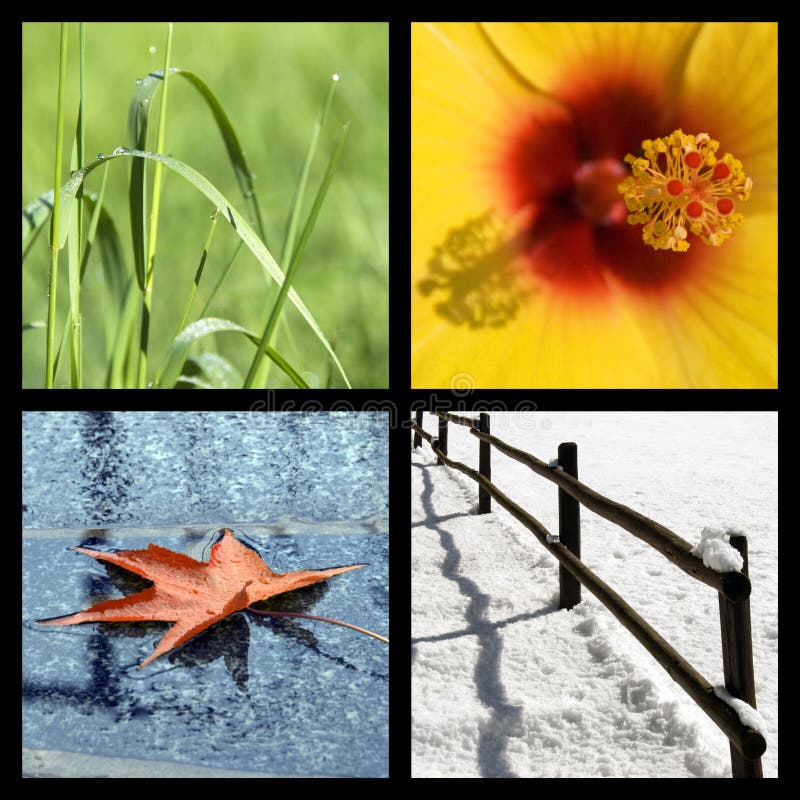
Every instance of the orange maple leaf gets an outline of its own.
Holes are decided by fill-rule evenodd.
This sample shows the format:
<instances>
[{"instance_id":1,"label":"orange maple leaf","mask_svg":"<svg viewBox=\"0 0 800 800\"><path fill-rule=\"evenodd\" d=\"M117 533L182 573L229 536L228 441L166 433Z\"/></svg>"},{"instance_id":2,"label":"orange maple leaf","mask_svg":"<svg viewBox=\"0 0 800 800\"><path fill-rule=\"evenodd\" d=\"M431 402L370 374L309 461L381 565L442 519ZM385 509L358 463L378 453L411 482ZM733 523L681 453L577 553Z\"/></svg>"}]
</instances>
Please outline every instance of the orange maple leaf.
<instances>
[{"instance_id":1,"label":"orange maple leaf","mask_svg":"<svg viewBox=\"0 0 800 800\"><path fill-rule=\"evenodd\" d=\"M367 566L360 564L324 570L309 570L279 574L273 572L255 550L241 543L228 528L223 530L223 537L212 547L209 562L200 562L186 555L152 544L145 549L107 553L81 547L70 548L99 560L112 563L152 581L154 585L136 594L99 603L86 610L67 616L41 621L41 625L68 625L87 622L165 621L175 623L159 642L152 654L139 665L139 670L158 657L178 646L227 616L256 602L324 580L335 575Z\"/></svg>"}]
</instances>

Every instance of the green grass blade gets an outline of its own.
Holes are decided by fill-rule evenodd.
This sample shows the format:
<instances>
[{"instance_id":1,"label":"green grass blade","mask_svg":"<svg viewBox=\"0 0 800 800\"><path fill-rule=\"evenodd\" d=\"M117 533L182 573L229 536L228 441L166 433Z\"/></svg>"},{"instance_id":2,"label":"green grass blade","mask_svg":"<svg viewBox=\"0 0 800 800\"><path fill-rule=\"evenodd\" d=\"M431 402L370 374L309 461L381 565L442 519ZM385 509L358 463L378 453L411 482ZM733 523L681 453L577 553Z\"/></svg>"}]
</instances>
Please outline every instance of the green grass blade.
<instances>
[{"instance_id":1,"label":"green grass blade","mask_svg":"<svg viewBox=\"0 0 800 800\"><path fill-rule=\"evenodd\" d=\"M272 338L282 311L286 297L298 265L314 227L348 135L349 129L349 122L344 127L341 137L327 167L323 180L319 188L307 220L296 247L293 251L286 274L286 278L271 312L258 349L245 382L245 388L252 388L264 347L272 344Z\"/></svg>"},{"instance_id":2,"label":"green grass blade","mask_svg":"<svg viewBox=\"0 0 800 800\"><path fill-rule=\"evenodd\" d=\"M81 256L80 273L80 279L83 281L88 263L89 255L92 249L102 219L110 220L110 217L103 207L108 174L108 168L104 167L99 195L94 196L85 194L80 195L85 202L79 205L88 205L88 209L92 214L87 232L85 245ZM107 230L104 224L102 229L101 238ZM116 231L112 220L111 225L116 235Z\"/></svg>"},{"instance_id":3,"label":"green grass blade","mask_svg":"<svg viewBox=\"0 0 800 800\"><path fill-rule=\"evenodd\" d=\"M287 223L287 230L282 249L280 263L285 265L291 263L294 252L296 235L311 167L317 148L320 134L328 115L332 103L333 95L339 81L339 74L333 74L322 110L312 130L312 134L296 188ZM263 349L259 348L247 376L246 386L267 384L269 372L269 363L263 363ZM282 305L283 301L279 293L275 305ZM267 343L272 344L275 334L271 332ZM282 322L279 314L277 321Z\"/></svg>"},{"instance_id":4,"label":"green grass blade","mask_svg":"<svg viewBox=\"0 0 800 800\"><path fill-rule=\"evenodd\" d=\"M150 226L148 244L147 267L148 288L152 288L152 278L157 238L160 205L162 165L156 161L153 177L153 191L151 201ZM173 23L168 23L167 41L165 55L163 88L157 137L156 152L163 153L165 149L166 125L170 82L169 77L169 62L171 55L173 28Z\"/></svg>"},{"instance_id":5,"label":"green grass blade","mask_svg":"<svg viewBox=\"0 0 800 800\"><path fill-rule=\"evenodd\" d=\"M147 207L146 202L146 162L138 159L132 159L129 183L129 206L130 210L132 242L135 272L140 291L144 291L146 282ZM151 97L155 90L142 80L137 82L129 107L128 122L128 138L134 149L145 150Z\"/></svg>"},{"instance_id":6,"label":"green grass blade","mask_svg":"<svg viewBox=\"0 0 800 800\"><path fill-rule=\"evenodd\" d=\"M144 388L146 383L147 361L149 345L149 336L153 295L155 257L156 250L160 207L162 164L156 161L153 178L153 188L150 211L150 222L145 277L145 287L142 298L142 308L140 328L140 342L137 381L138 388ZM173 29L173 23L169 22L164 67L164 82L156 148L158 152L164 152L168 103L169 75L169 64L171 53Z\"/></svg>"},{"instance_id":7,"label":"green grass blade","mask_svg":"<svg viewBox=\"0 0 800 800\"><path fill-rule=\"evenodd\" d=\"M180 376L190 346L199 339L210 334L222 332L237 332L243 334L256 345L259 340L257 336L241 326L229 320L213 318L204 318L193 323L183 330L179 336L173 341L167 353L164 366L158 379L154 382L154 388L173 388ZM294 368L289 365L277 352L270 348L268 355L290 378L298 388L309 388Z\"/></svg>"},{"instance_id":8,"label":"green grass blade","mask_svg":"<svg viewBox=\"0 0 800 800\"><path fill-rule=\"evenodd\" d=\"M103 206L104 191L108 172L106 167L100 192L97 198L88 198L87 206L93 213L87 237L87 241L82 264L82 280L88 263L88 258L97 240L103 272L103 279L106 286L108 302L103 317L105 327L106 359L110 359L117 328L124 305L131 274L128 267L117 228L112 217Z\"/></svg>"},{"instance_id":9,"label":"green grass blade","mask_svg":"<svg viewBox=\"0 0 800 800\"><path fill-rule=\"evenodd\" d=\"M206 316L208 309L228 276L239 253L244 245L244 242L240 240L237 245L232 255L209 296L199 316L201 318Z\"/></svg>"},{"instance_id":10,"label":"green grass blade","mask_svg":"<svg viewBox=\"0 0 800 800\"><path fill-rule=\"evenodd\" d=\"M60 219L60 199L57 195L54 200L50 239L51 253L51 262L48 301L48 316L47 323L45 388L53 388L54 378L54 357L58 264L58 252L61 247L57 244ZM68 23L61 23L59 69L56 147L55 153L54 186L60 185L63 153L64 108L66 77Z\"/></svg>"},{"instance_id":11,"label":"green grass blade","mask_svg":"<svg viewBox=\"0 0 800 800\"><path fill-rule=\"evenodd\" d=\"M281 257L281 263L285 264L290 263L294 250L295 238L310 171L310 167L316 151L320 134L328 115L331 106L333 95L339 80L339 76L334 74L328 91L323 109L314 126L309 146L296 190L288 222L287 231Z\"/></svg>"},{"instance_id":12,"label":"green grass blade","mask_svg":"<svg viewBox=\"0 0 800 800\"><path fill-rule=\"evenodd\" d=\"M171 71L181 76L196 88L207 104L213 116L224 142L232 168L252 221L257 227L262 240L266 246L267 240L263 220L254 187L253 175L247 163L244 153L232 124L218 98L203 80L196 74L191 71L175 68Z\"/></svg>"},{"instance_id":13,"label":"green grass blade","mask_svg":"<svg viewBox=\"0 0 800 800\"><path fill-rule=\"evenodd\" d=\"M111 358L111 351L121 309L125 303L129 274L119 234L113 219L102 204L109 170L105 167L99 195L83 194L83 204L91 216L85 244L81 257L79 283L83 283L90 255L96 242L99 248L105 283L109 286L112 301L105 308L103 319L106 330L107 358ZM53 208L53 191L49 190L24 208L22 214L22 240L24 253L28 252L39 234L44 228ZM70 319L66 319L60 345L54 357L54 374L57 370L65 338L69 333Z\"/></svg>"},{"instance_id":14,"label":"green grass blade","mask_svg":"<svg viewBox=\"0 0 800 800\"><path fill-rule=\"evenodd\" d=\"M61 356L64 351L65 345L69 340L72 321L71 314L65 318L62 332L54 358L54 376L58 375L59 366L61 362Z\"/></svg>"},{"instance_id":15,"label":"green grass blade","mask_svg":"<svg viewBox=\"0 0 800 800\"><path fill-rule=\"evenodd\" d=\"M265 230L254 187L252 174L235 130L220 101L211 89L196 73L172 66L169 70L170 75L179 75L195 88L208 105L222 137L239 187L253 223L257 225L262 239L266 244ZM133 149L146 150L149 113L155 93L163 82L163 69L151 73L138 81L129 107L128 134ZM147 239L145 216L146 203L145 162L134 161L131 168L130 199L132 227L137 274L140 278L140 286L144 288L145 243Z\"/></svg>"},{"instance_id":16,"label":"green grass blade","mask_svg":"<svg viewBox=\"0 0 800 800\"><path fill-rule=\"evenodd\" d=\"M81 283L85 276L89 256L93 249L96 239L99 245L100 257L103 268L103 276L109 301L102 316L105 332L106 363L110 363L111 355L126 295L126 289L130 276L115 223L103 204L108 172L106 165L99 195L95 197L84 196L85 204L92 214L81 264Z\"/></svg>"},{"instance_id":17,"label":"green grass blade","mask_svg":"<svg viewBox=\"0 0 800 800\"><path fill-rule=\"evenodd\" d=\"M333 384L333 370L331 365L329 361L328 365L327 377L325 383L325 388L327 389L332 388ZM331 340L331 344L334 350L335 350L338 338L338 326L336 330L335 330Z\"/></svg>"},{"instance_id":18,"label":"green grass blade","mask_svg":"<svg viewBox=\"0 0 800 800\"><path fill-rule=\"evenodd\" d=\"M84 210L83 197L84 188L82 184L77 196L78 200L75 218L68 248L68 265L70 300L70 346L71 388L83 388L83 358L80 295L82 279L82 261ZM74 145L72 153L71 169L76 169L85 163L85 84L84 80L85 60L85 25L81 22L79 26L79 104Z\"/></svg>"},{"instance_id":19,"label":"green grass blade","mask_svg":"<svg viewBox=\"0 0 800 800\"><path fill-rule=\"evenodd\" d=\"M54 195L53 190L49 190L22 209L22 234L23 262L34 243L43 229L52 212Z\"/></svg>"},{"instance_id":20,"label":"green grass blade","mask_svg":"<svg viewBox=\"0 0 800 800\"><path fill-rule=\"evenodd\" d=\"M205 383L208 388L225 389L239 389L242 385L243 377L228 359L215 353L207 352L192 356L187 359L183 375L180 379L185 381L189 377L196 377L193 373L187 375L188 370L196 370L205 377Z\"/></svg>"},{"instance_id":21,"label":"green grass blade","mask_svg":"<svg viewBox=\"0 0 800 800\"><path fill-rule=\"evenodd\" d=\"M79 103L75 142L76 146L76 165L72 168L76 169L86 163L85 150L85 119L86 115L84 74L85 70L85 25L82 21L79 25ZM79 203L77 208L78 254L80 259L83 242L83 204ZM78 192L78 198L82 199L83 187Z\"/></svg>"},{"instance_id":22,"label":"green grass blade","mask_svg":"<svg viewBox=\"0 0 800 800\"><path fill-rule=\"evenodd\" d=\"M141 294L138 289L138 285L135 279L130 278L112 347L108 373L106 381L108 388L132 388L135 384L136 325L137 315Z\"/></svg>"},{"instance_id":23,"label":"green grass blade","mask_svg":"<svg viewBox=\"0 0 800 800\"><path fill-rule=\"evenodd\" d=\"M217 209L211 217L211 223L209 232L196 272L187 302L180 322L173 338L177 337L185 325L197 290L200 282L211 244L219 215L221 209Z\"/></svg>"},{"instance_id":24,"label":"green grass blade","mask_svg":"<svg viewBox=\"0 0 800 800\"><path fill-rule=\"evenodd\" d=\"M76 213L71 215L70 222L70 232L67 243L69 299L70 306L69 329L70 363L70 388L82 388L82 364L80 342L80 326L81 322L80 305L80 246L81 242L80 221L82 217L82 195L83 187L78 192ZM78 163L77 134L71 152L70 166L73 171L77 169Z\"/></svg>"},{"instance_id":25,"label":"green grass blade","mask_svg":"<svg viewBox=\"0 0 800 800\"><path fill-rule=\"evenodd\" d=\"M207 389L213 389L218 388L209 383L209 382L197 377L183 374L180 377L173 388L178 389L190 388Z\"/></svg>"},{"instance_id":26,"label":"green grass blade","mask_svg":"<svg viewBox=\"0 0 800 800\"><path fill-rule=\"evenodd\" d=\"M171 157L143 151L131 151L120 146L111 154L98 159L73 175L61 188L59 193L66 210L75 204L75 196L80 183L95 169L108 161L122 157L133 157L135 161L147 159L161 162L170 169L180 175L206 196L214 208L223 208L223 216L232 226L239 237L258 260L267 275L280 286L284 284L285 276L263 243L244 217L232 206L230 201L205 177L188 165ZM316 320L297 294L294 289L289 289L287 297L295 306L331 357L347 387L352 388L342 366ZM62 223L59 227L60 242L66 239L68 227Z\"/></svg>"},{"instance_id":27,"label":"green grass blade","mask_svg":"<svg viewBox=\"0 0 800 800\"><path fill-rule=\"evenodd\" d=\"M83 203L93 215L87 232L87 245L84 249L81 260L81 280L83 280L88 262L88 257L96 239L101 249L101 258L105 271L105 277L113 288L114 297L121 301L124 296L128 272L118 231L113 219L103 205L103 199L107 177L107 169L105 169L99 195L83 194ZM22 244L24 253L28 252L31 246L49 218L53 208L53 190L48 190L22 210Z\"/></svg>"}]
</instances>

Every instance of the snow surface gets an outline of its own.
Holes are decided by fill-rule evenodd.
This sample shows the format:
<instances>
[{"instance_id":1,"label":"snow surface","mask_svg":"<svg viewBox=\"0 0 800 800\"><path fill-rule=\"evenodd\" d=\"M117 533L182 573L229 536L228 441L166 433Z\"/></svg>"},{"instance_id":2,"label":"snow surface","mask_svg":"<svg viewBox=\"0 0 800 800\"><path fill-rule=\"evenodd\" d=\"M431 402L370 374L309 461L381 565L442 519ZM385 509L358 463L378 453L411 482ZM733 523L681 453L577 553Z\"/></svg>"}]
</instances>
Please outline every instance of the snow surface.
<instances>
[{"instance_id":1,"label":"snow surface","mask_svg":"<svg viewBox=\"0 0 800 800\"><path fill-rule=\"evenodd\" d=\"M743 564L743 556L724 538L731 532L726 532L713 528L704 528L701 533L701 541L693 548L692 553L703 560L705 566L718 572L741 571Z\"/></svg>"},{"instance_id":2,"label":"snow surface","mask_svg":"<svg viewBox=\"0 0 800 800\"><path fill-rule=\"evenodd\" d=\"M583 588L581 603L572 610L558 610L558 564L522 525L493 502L491 514L477 516L477 486L465 476L437 464L425 442L412 453L412 773L413 777L730 776L729 740L601 603ZM658 521L689 541L696 541L704 528L746 530L748 537L756 698L768 747L761 761L765 777L778 775L777 472L777 415L773 413L590 413L541 411L532 413L491 413L492 434L547 461L562 440L578 443L579 478L595 490ZM613 587L712 684L723 685L718 599L714 591L682 572L645 543L582 507L582 560ZM557 487L493 449L492 481L555 534L558 530ZM477 467L478 442L465 428L450 427L449 455ZM426 414L424 428L436 431L436 418Z\"/></svg>"}]
</instances>

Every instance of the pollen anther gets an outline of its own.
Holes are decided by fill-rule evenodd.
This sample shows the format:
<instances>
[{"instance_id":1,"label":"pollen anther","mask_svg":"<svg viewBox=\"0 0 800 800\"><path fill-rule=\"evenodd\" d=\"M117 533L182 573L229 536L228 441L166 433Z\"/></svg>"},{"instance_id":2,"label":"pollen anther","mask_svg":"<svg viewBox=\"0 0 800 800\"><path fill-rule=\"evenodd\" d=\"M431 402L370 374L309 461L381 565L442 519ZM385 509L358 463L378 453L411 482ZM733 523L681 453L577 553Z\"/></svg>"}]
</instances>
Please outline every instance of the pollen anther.
<instances>
[{"instance_id":1,"label":"pollen anther","mask_svg":"<svg viewBox=\"0 0 800 800\"><path fill-rule=\"evenodd\" d=\"M627 155L624 161L631 165L633 174L619 185L629 211L628 223L643 224L642 241L656 249L684 252L689 249L688 233L698 237L706 244L719 247L743 219L742 213L734 213L737 201L746 201L750 196L752 181L745 176L741 163L727 152L721 159L716 156L720 145L706 133L690 135L679 129L666 137L642 141L643 154L639 156Z\"/></svg>"}]
</instances>

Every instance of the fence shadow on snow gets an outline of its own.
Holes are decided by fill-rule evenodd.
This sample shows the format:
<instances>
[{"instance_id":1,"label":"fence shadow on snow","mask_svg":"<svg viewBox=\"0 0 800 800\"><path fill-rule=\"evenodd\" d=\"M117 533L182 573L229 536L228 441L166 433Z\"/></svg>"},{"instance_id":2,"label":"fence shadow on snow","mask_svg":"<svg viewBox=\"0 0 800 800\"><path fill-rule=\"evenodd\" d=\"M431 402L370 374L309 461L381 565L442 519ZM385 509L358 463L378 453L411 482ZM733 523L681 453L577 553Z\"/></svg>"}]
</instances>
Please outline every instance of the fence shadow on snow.
<instances>
[{"instance_id":1,"label":"fence shadow on snow","mask_svg":"<svg viewBox=\"0 0 800 800\"><path fill-rule=\"evenodd\" d=\"M466 628L458 632L450 632L441 636L412 640L412 654L416 654L413 644L422 641L450 639L465 635L477 637L478 653L473 675L473 680L478 698L489 711L490 716L481 727L479 734L477 758L482 777L519 777L511 769L505 753L505 746L509 733L518 727L521 720L522 708L509 702L502 681L500 669L503 645L497 629L502 625L485 619L491 597L481 591L475 582L460 573L461 555L451 534L436 524L442 520L436 516L432 506L433 483L426 467L420 467L423 473L423 486L422 503L428 525L438 533L445 556L441 571L443 576L457 584L461 595L469 600L465 615ZM544 612L538 611L529 616L538 616Z\"/></svg>"},{"instance_id":2,"label":"fence shadow on snow","mask_svg":"<svg viewBox=\"0 0 800 800\"><path fill-rule=\"evenodd\" d=\"M436 439L422 428L422 411L418 410L412 428L414 432L412 448L421 447L423 438L430 444L439 465L445 465L466 475L478 484L478 514L490 512L492 498L522 523L559 562L560 608L571 608L581 601L581 585L595 595L729 738L733 777L763 777L760 757L767 750L763 734L745 724L734 709L716 694L713 686L653 629L625 600L606 584L580 560L580 504L644 541L689 575L718 591L725 687L732 696L756 708L749 601L750 589L747 567L747 541L744 536L730 535L730 543L743 556L743 566L740 572L715 572L694 555L690 544L664 526L627 507L599 494L578 480L577 445L563 442L558 449L558 458L547 463L524 451L515 448L490 434L488 413L482 413L476 419L443 412L432 412L440 418ZM540 522L505 495L491 480L491 448L495 448L558 486L559 512L559 533L553 536ZM467 427L479 441L479 471L448 458L448 422Z\"/></svg>"}]
</instances>

